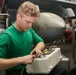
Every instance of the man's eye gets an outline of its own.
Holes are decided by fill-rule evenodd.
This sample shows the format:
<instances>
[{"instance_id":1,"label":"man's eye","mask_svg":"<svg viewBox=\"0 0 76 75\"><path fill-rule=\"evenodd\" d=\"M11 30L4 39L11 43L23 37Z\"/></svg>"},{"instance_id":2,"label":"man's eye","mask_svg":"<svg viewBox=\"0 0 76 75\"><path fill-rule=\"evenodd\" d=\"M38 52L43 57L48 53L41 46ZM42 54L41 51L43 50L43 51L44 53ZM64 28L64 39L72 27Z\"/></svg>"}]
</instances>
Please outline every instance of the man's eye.
<instances>
[{"instance_id":1,"label":"man's eye","mask_svg":"<svg viewBox=\"0 0 76 75\"><path fill-rule=\"evenodd\" d=\"M24 22L28 23L30 22L26 21Z\"/></svg>"},{"instance_id":2,"label":"man's eye","mask_svg":"<svg viewBox=\"0 0 76 75\"><path fill-rule=\"evenodd\" d=\"M32 22L26 21L27 25L28 24Z\"/></svg>"}]
</instances>

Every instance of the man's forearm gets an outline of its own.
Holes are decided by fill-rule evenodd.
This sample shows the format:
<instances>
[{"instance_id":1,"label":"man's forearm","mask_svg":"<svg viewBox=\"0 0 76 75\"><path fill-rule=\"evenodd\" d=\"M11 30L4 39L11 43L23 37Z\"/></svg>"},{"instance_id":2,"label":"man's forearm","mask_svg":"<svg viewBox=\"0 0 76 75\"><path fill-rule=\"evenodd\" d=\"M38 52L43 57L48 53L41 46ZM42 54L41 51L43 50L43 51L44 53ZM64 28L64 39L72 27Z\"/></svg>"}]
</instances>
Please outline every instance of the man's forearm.
<instances>
[{"instance_id":1,"label":"man's forearm","mask_svg":"<svg viewBox=\"0 0 76 75\"><path fill-rule=\"evenodd\" d=\"M45 46L44 42L39 42L34 49L37 49L42 50L46 47Z\"/></svg>"},{"instance_id":2,"label":"man's forearm","mask_svg":"<svg viewBox=\"0 0 76 75\"><path fill-rule=\"evenodd\" d=\"M9 69L7 68L13 67L22 63L21 57L16 58L8 59L0 58L0 70Z\"/></svg>"}]
</instances>

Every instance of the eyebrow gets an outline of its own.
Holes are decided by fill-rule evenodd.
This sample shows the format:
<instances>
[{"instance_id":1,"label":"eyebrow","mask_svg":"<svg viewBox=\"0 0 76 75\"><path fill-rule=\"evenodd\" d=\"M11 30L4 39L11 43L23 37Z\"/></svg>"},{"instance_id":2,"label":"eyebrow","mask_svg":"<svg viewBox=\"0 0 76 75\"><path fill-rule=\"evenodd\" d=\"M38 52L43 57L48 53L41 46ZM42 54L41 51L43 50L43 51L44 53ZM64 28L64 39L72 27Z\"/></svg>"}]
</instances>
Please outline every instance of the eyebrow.
<instances>
[{"instance_id":1,"label":"eyebrow","mask_svg":"<svg viewBox=\"0 0 76 75\"><path fill-rule=\"evenodd\" d=\"M35 22L31 22L27 20L26 20L27 23L33 23Z\"/></svg>"},{"instance_id":2,"label":"eyebrow","mask_svg":"<svg viewBox=\"0 0 76 75\"><path fill-rule=\"evenodd\" d=\"M25 21L29 23L33 23L35 22L31 22L27 20ZM23 15L22 15L25 19L27 17Z\"/></svg>"}]
</instances>

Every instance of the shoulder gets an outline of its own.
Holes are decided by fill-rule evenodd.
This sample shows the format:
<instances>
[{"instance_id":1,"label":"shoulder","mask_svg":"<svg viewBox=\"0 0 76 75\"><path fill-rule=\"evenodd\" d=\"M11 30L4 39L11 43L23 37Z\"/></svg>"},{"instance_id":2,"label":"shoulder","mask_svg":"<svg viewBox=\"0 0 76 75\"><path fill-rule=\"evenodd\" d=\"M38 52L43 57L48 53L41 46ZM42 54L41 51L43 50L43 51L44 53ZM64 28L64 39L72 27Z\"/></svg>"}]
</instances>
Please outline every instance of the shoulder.
<instances>
[{"instance_id":1,"label":"shoulder","mask_svg":"<svg viewBox=\"0 0 76 75\"><path fill-rule=\"evenodd\" d=\"M1 33L0 36L0 41L7 41L5 42L11 41L11 40L10 36L6 33Z\"/></svg>"}]
</instances>

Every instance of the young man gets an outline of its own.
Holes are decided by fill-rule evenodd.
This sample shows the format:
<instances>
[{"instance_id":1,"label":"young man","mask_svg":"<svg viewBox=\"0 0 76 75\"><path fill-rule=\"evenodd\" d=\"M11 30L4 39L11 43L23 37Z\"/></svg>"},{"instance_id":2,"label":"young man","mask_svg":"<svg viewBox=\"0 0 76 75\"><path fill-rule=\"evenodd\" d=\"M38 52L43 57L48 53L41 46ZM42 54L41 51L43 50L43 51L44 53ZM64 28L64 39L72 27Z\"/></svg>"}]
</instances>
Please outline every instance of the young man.
<instances>
[{"instance_id":1,"label":"young man","mask_svg":"<svg viewBox=\"0 0 76 75\"><path fill-rule=\"evenodd\" d=\"M33 59L41 55L42 54L41 49L42 51L45 47L45 45L41 37L38 36L31 27L32 27L32 25L34 22L36 18L39 14L39 10L37 6L36 5L32 3L27 1L27 2L22 3L19 7L17 13L16 17L16 21L1 34L0 35L0 70L4 70L4 69L6 70L6 74L4 75L20 75L20 74L22 70L25 66L27 64L29 64L33 62ZM62 71L59 67L59 69L55 71L54 69L54 72L57 73L53 75L63 75L63 72L66 75L67 75L67 73L63 68ZM33 55L34 51L36 54L37 55ZM26 71L24 71L25 74L23 75L26 75ZM57 68L56 66L55 70ZM51 74L53 73L52 71Z\"/></svg>"}]
</instances>

